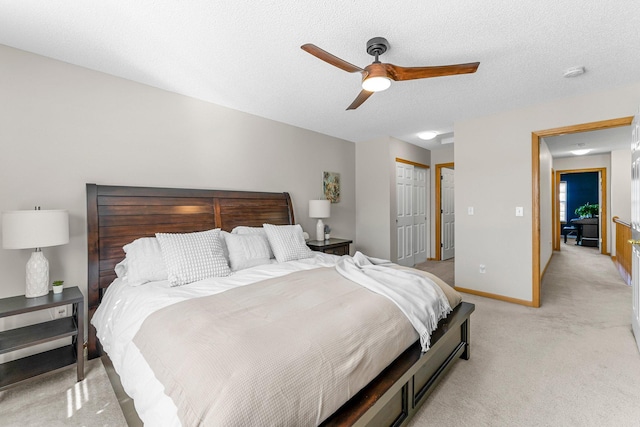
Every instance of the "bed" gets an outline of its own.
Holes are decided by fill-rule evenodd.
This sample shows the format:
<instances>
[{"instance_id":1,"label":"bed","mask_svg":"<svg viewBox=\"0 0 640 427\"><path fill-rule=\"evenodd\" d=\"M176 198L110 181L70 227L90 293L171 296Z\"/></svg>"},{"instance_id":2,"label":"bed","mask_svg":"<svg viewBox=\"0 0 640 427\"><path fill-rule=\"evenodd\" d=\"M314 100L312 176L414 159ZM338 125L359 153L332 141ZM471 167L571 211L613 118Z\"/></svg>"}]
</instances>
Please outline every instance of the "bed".
<instances>
[{"instance_id":1,"label":"bed","mask_svg":"<svg viewBox=\"0 0 640 427\"><path fill-rule=\"evenodd\" d=\"M260 227L265 223L280 225L296 224L291 199L287 193L278 193L162 188L107 186L87 184L88 264L88 312L90 323L109 287L113 285L111 294L116 295L119 286L114 267L124 258L123 246L141 237L150 237L158 233L188 233L219 228L229 232L238 226ZM406 424L445 373L458 358L469 359L470 316L474 309L472 304L462 302L444 319L440 320L437 328L431 335L431 348L423 354L419 340L398 350L398 355L376 376L359 390L350 391L350 398L328 416L321 419L322 425L381 425L398 426ZM96 329L89 323L88 358L102 357L105 353L97 337ZM331 259L318 256L321 263L331 264ZM123 384L129 379L123 377Z\"/></svg>"}]
</instances>

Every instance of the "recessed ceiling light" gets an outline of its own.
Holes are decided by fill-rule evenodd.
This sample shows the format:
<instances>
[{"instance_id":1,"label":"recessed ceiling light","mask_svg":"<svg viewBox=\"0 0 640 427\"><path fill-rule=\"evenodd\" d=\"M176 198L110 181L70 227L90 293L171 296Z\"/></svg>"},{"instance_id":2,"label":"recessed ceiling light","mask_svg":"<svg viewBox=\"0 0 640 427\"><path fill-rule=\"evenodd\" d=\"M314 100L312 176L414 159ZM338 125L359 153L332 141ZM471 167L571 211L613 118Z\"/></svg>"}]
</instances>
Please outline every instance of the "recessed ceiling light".
<instances>
[{"instance_id":1,"label":"recessed ceiling light","mask_svg":"<svg viewBox=\"0 0 640 427\"><path fill-rule=\"evenodd\" d=\"M575 150L571 151L572 154L577 155L583 155L588 153L592 150L590 149L581 149L579 150Z\"/></svg>"},{"instance_id":2,"label":"recessed ceiling light","mask_svg":"<svg viewBox=\"0 0 640 427\"><path fill-rule=\"evenodd\" d=\"M418 138L422 140L430 140L434 138L438 135L437 132L431 131L424 131L426 132L421 132L417 134Z\"/></svg>"},{"instance_id":3,"label":"recessed ceiling light","mask_svg":"<svg viewBox=\"0 0 640 427\"><path fill-rule=\"evenodd\" d=\"M578 67L572 67L565 70L563 74L563 77L567 78L576 77L581 75L585 73L585 68L582 66Z\"/></svg>"}]
</instances>

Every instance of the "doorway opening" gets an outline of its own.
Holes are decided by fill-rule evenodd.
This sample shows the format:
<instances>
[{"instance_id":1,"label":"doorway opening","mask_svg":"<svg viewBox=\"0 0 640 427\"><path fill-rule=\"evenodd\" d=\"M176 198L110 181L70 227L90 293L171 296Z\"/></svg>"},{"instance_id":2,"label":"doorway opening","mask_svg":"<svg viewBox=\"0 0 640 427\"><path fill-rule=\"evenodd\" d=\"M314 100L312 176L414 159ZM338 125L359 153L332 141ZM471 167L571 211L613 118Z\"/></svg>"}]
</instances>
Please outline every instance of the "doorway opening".
<instances>
[{"instance_id":1,"label":"doorway opening","mask_svg":"<svg viewBox=\"0 0 640 427\"><path fill-rule=\"evenodd\" d=\"M541 278L540 233L540 162L540 139L544 137L606 129L623 126L629 126L632 122L633 116L587 123L551 129L536 131L532 132L532 143L531 147L532 151L532 297L531 306L536 307L540 307Z\"/></svg>"},{"instance_id":2,"label":"doorway opening","mask_svg":"<svg viewBox=\"0 0 640 427\"><path fill-rule=\"evenodd\" d=\"M586 222L595 223L597 231L597 245L601 254L608 254L607 244L608 240L607 201L607 181L606 168L586 168L584 169L560 170L555 171L556 194L559 196L555 198L556 205L554 219L554 250L561 250L561 241L569 230L562 229L573 226L571 220L576 220L575 209L587 203L600 205L597 219L592 219ZM584 236L582 231L586 226L589 230L594 228L592 224L581 224L579 222L569 231L576 236L576 244L588 246L593 242L593 231ZM567 183L569 197L566 201L565 218L562 217L560 194L560 187L562 182ZM580 193L572 192L571 186L581 185Z\"/></svg>"}]
</instances>

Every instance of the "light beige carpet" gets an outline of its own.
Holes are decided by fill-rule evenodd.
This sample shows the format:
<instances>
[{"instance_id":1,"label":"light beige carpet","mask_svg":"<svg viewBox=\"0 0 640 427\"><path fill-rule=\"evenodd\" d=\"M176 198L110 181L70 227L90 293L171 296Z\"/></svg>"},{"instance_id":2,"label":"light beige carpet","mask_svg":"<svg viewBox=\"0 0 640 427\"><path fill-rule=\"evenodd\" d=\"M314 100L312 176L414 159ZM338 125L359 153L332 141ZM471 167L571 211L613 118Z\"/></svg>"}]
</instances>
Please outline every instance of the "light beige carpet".
<instances>
[{"instance_id":1,"label":"light beige carpet","mask_svg":"<svg viewBox=\"0 0 640 427\"><path fill-rule=\"evenodd\" d=\"M64 426L84 426L88 427L101 426L121 427L127 425L100 359L95 359L85 363L85 380L76 383L76 372L75 365L53 374L38 379L0 392L0 426L22 427L41 426L51 427Z\"/></svg>"},{"instance_id":2,"label":"light beige carpet","mask_svg":"<svg viewBox=\"0 0 640 427\"><path fill-rule=\"evenodd\" d=\"M598 254L597 249L577 247L570 241L555 253L542 283L542 307L537 309L465 294L462 299L476 304L476 310L471 317L471 360L457 362L412 421L410 426L640 426L640 357L631 330L631 290L620 278L609 257Z\"/></svg>"}]
</instances>

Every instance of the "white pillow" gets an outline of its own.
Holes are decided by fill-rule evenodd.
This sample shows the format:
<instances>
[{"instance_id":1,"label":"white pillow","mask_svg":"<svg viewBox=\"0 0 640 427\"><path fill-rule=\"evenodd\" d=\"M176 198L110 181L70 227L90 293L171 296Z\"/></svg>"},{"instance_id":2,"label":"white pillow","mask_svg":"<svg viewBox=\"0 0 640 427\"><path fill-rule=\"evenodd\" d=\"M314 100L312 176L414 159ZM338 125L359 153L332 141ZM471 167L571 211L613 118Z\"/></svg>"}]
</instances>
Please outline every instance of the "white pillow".
<instances>
[{"instance_id":1,"label":"white pillow","mask_svg":"<svg viewBox=\"0 0 640 427\"><path fill-rule=\"evenodd\" d=\"M168 277L167 269L163 257L161 248L156 238L152 237L142 237L122 247L126 254L127 266L127 272L126 272L128 283L132 286L137 286L152 281L166 280Z\"/></svg>"},{"instance_id":2,"label":"white pillow","mask_svg":"<svg viewBox=\"0 0 640 427\"><path fill-rule=\"evenodd\" d=\"M169 282L173 286L178 286L211 277L229 276L230 272L228 264L224 256L220 240L220 229L209 230L209 231L179 234L167 233L156 233L167 268Z\"/></svg>"},{"instance_id":3,"label":"white pillow","mask_svg":"<svg viewBox=\"0 0 640 427\"><path fill-rule=\"evenodd\" d=\"M302 229L300 225L282 225L278 226L269 224L262 224L267 236L271 247L278 262L283 262L313 257L313 252L308 247L305 242Z\"/></svg>"},{"instance_id":4,"label":"white pillow","mask_svg":"<svg viewBox=\"0 0 640 427\"><path fill-rule=\"evenodd\" d=\"M247 235L248 234L258 235L263 237L269 249L269 256L271 259L276 258L274 254L269 243L266 232L263 227L255 227L241 226L237 226L230 232L233 234Z\"/></svg>"},{"instance_id":5,"label":"white pillow","mask_svg":"<svg viewBox=\"0 0 640 427\"><path fill-rule=\"evenodd\" d=\"M270 248L266 237L258 234L225 234L225 239L228 250L231 270L236 271L259 265L270 263Z\"/></svg>"},{"instance_id":6,"label":"white pillow","mask_svg":"<svg viewBox=\"0 0 640 427\"><path fill-rule=\"evenodd\" d=\"M229 261L229 254L227 246L225 237L231 233L221 230L219 236L219 238L223 252L223 255L227 262Z\"/></svg>"},{"instance_id":7,"label":"white pillow","mask_svg":"<svg viewBox=\"0 0 640 427\"><path fill-rule=\"evenodd\" d=\"M233 234L261 234L265 233L266 234L263 227L259 227L239 226L234 227L231 232Z\"/></svg>"},{"instance_id":8,"label":"white pillow","mask_svg":"<svg viewBox=\"0 0 640 427\"><path fill-rule=\"evenodd\" d=\"M128 261L126 257L124 259L117 264L114 268L115 273L118 278L121 278L127 275Z\"/></svg>"}]
</instances>

